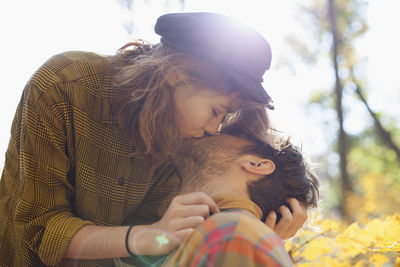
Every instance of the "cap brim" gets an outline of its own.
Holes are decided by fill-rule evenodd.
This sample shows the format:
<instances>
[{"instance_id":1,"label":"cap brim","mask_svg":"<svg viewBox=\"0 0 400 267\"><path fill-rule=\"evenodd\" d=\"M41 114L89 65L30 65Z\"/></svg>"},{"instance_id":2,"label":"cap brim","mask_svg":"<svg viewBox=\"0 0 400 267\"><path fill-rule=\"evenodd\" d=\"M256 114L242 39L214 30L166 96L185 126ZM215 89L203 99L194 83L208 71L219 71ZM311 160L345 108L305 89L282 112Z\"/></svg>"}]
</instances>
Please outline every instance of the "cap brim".
<instances>
[{"instance_id":1,"label":"cap brim","mask_svg":"<svg viewBox=\"0 0 400 267\"><path fill-rule=\"evenodd\" d=\"M244 77L243 75L236 72L226 67L222 69L222 74L228 78L230 82L237 86L237 91L243 96L245 101L255 102L255 103L263 105L270 110L274 110L273 100L270 96L266 91L260 82L251 77Z\"/></svg>"}]
</instances>

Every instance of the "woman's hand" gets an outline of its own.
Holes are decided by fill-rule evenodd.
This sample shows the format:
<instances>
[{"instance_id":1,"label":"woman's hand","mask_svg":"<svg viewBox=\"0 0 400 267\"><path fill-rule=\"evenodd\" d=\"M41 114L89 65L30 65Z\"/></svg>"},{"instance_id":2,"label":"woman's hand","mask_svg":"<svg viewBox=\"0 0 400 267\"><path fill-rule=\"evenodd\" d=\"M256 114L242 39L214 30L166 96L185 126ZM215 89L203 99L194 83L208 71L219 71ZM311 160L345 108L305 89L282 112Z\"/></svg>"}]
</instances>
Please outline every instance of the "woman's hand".
<instances>
[{"instance_id":1,"label":"woman's hand","mask_svg":"<svg viewBox=\"0 0 400 267\"><path fill-rule=\"evenodd\" d=\"M293 237L296 233L302 226L307 219L308 215L306 209L297 199L293 198L289 198L287 201L290 207L290 209L284 205L281 206L278 211L282 217L277 223L277 215L275 211L271 211L267 216L265 224L275 231L282 240L287 239Z\"/></svg>"},{"instance_id":2,"label":"woman's hand","mask_svg":"<svg viewBox=\"0 0 400 267\"><path fill-rule=\"evenodd\" d=\"M156 255L167 254L173 250L183 240L192 233L197 226L204 222L205 219L212 214L220 212L214 201L207 195L201 192L195 192L177 196L172 200L161 220L151 225L145 226L140 226L130 234L130 247L135 254L150 255Z\"/></svg>"}]
</instances>

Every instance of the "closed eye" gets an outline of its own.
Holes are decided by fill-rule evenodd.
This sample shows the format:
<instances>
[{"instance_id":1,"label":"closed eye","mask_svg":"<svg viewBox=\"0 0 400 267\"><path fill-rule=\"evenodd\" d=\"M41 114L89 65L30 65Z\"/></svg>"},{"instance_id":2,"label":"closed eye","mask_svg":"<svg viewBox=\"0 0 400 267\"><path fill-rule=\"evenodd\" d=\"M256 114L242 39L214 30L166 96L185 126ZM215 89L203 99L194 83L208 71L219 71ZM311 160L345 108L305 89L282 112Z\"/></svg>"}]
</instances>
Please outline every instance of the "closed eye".
<instances>
[{"instance_id":1,"label":"closed eye","mask_svg":"<svg viewBox=\"0 0 400 267\"><path fill-rule=\"evenodd\" d=\"M214 109L212 109L212 112L214 117L218 117L218 114L216 110Z\"/></svg>"}]
</instances>

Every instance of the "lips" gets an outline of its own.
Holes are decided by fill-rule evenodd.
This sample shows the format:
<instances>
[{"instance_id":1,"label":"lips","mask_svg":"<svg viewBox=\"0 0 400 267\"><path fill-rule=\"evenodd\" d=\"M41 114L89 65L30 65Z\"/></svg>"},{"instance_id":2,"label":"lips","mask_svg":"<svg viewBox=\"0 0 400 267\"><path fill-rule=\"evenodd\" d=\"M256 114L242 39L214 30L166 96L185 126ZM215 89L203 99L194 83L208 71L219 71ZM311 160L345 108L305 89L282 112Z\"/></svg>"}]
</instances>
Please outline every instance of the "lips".
<instances>
[{"instance_id":1,"label":"lips","mask_svg":"<svg viewBox=\"0 0 400 267\"><path fill-rule=\"evenodd\" d=\"M191 139L199 139L204 137L205 136L204 132L201 132L201 133L194 135L191 136Z\"/></svg>"}]
</instances>

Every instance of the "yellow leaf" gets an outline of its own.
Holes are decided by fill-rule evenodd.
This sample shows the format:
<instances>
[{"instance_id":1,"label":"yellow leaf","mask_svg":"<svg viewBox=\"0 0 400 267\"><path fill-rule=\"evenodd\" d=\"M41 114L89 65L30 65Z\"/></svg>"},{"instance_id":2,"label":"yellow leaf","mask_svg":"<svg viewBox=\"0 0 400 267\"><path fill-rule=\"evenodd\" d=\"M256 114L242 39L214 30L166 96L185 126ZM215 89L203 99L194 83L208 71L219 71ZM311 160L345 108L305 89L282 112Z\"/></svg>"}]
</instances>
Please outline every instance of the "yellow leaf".
<instances>
[{"instance_id":1,"label":"yellow leaf","mask_svg":"<svg viewBox=\"0 0 400 267\"><path fill-rule=\"evenodd\" d=\"M395 267L400 267L400 252L398 252L398 255L395 263Z\"/></svg>"},{"instance_id":2,"label":"yellow leaf","mask_svg":"<svg viewBox=\"0 0 400 267\"><path fill-rule=\"evenodd\" d=\"M297 264L296 267L313 267L316 266L309 263L300 263L302 264Z\"/></svg>"},{"instance_id":3,"label":"yellow leaf","mask_svg":"<svg viewBox=\"0 0 400 267\"><path fill-rule=\"evenodd\" d=\"M331 220L322 220L317 222L317 224L321 226L323 232L331 230L333 231L337 231L338 230L340 225L339 224L337 221Z\"/></svg>"},{"instance_id":4,"label":"yellow leaf","mask_svg":"<svg viewBox=\"0 0 400 267\"><path fill-rule=\"evenodd\" d=\"M385 255L379 254L375 254L371 256L369 261L372 263L374 263L377 267L381 267L384 263L388 262L389 260Z\"/></svg>"},{"instance_id":5,"label":"yellow leaf","mask_svg":"<svg viewBox=\"0 0 400 267\"><path fill-rule=\"evenodd\" d=\"M376 219L371 221L366 225L365 230L371 232L372 232L376 235L374 249L377 251L400 251L400 224L399 215L395 215L387 216L385 219L381 220Z\"/></svg>"},{"instance_id":6,"label":"yellow leaf","mask_svg":"<svg viewBox=\"0 0 400 267\"><path fill-rule=\"evenodd\" d=\"M334 258L322 256L321 259L322 266L326 266L341 267L351 267L353 266L349 263L343 263L339 261L340 260Z\"/></svg>"},{"instance_id":7,"label":"yellow leaf","mask_svg":"<svg viewBox=\"0 0 400 267\"><path fill-rule=\"evenodd\" d=\"M295 246L292 240L291 239L286 241L285 240L284 245L286 250L288 251L293 248L295 247Z\"/></svg>"},{"instance_id":8,"label":"yellow leaf","mask_svg":"<svg viewBox=\"0 0 400 267\"><path fill-rule=\"evenodd\" d=\"M366 265L364 261L365 260L361 260L357 262L354 266L355 267L364 267Z\"/></svg>"},{"instance_id":9,"label":"yellow leaf","mask_svg":"<svg viewBox=\"0 0 400 267\"><path fill-rule=\"evenodd\" d=\"M341 252L337 257L341 258L342 260L346 258L351 258L356 256L359 254L363 254L368 251L368 247L374 239L374 237L370 237L368 233L363 232L359 227L357 223L353 223L348 227L339 235L334 240L335 244L340 248Z\"/></svg>"},{"instance_id":10,"label":"yellow leaf","mask_svg":"<svg viewBox=\"0 0 400 267\"><path fill-rule=\"evenodd\" d=\"M322 255L326 254L332 251L331 241L327 238L318 238L320 239L315 239L306 245L302 253L302 255L306 260L315 261L316 261L319 256Z\"/></svg>"}]
</instances>

